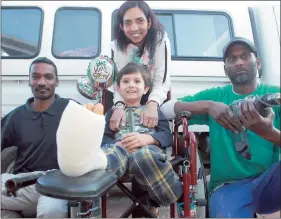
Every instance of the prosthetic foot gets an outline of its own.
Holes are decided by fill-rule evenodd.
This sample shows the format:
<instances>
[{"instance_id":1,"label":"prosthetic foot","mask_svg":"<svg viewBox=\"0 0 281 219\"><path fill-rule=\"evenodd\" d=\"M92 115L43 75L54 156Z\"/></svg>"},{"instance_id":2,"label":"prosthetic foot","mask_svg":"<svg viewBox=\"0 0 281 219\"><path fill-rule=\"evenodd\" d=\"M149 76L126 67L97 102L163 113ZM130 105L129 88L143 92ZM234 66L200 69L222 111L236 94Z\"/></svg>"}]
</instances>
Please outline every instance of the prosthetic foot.
<instances>
[{"instance_id":1,"label":"prosthetic foot","mask_svg":"<svg viewBox=\"0 0 281 219\"><path fill-rule=\"evenodd\" d=\"M103 136L105 124L105 120L104 116L95 113L80 105L75 102L70 100L63 113L60 122L57 132L57 150L58 162L61 172L68 176L75 177L83 175L93 170L100 169L106 169L107 165L107 160L106 156L101 149L101 144Z\"/></svg>"}]
</instances>

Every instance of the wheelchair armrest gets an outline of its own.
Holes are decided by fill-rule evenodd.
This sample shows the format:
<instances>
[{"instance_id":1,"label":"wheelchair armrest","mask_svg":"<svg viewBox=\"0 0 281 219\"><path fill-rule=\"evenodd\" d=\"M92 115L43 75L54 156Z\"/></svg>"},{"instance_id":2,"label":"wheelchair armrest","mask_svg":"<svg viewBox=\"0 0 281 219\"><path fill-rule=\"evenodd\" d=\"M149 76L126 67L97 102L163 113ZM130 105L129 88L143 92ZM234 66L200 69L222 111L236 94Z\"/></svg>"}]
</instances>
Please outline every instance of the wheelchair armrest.
<instances>
[{"instance_id":1,"label":"wheelchair armrest","mask_svg":"<svg viewBox=\"0 0 281 219\"><path fill-rule=\"evenodd\" d=\"M13 194L15 195L15 192L21 188L26 187L30 185L31 185L35 184L38 178L44 175L43 173L37 173L39 174L34 174L31 176L16 177L8 180L6 181L5 186L6 189L8 194L12 193Z\"/></svg>"},{"instance_id":2,"label":"wheelchair armrest","mask_svg":"<svg viewBox=\"0 0 281 219\"><path fill-rule=\"evenodd\" d=\"M183 123L183 118L186 118L188 120L192 117L192 113L188 111L182 111L180 115L181 116L176 117L175 120L175 125L178 126L182 125Z\"/></svg>"},{"instance_id":3,"label":"wheelchair armrest","mask_svg":"<svg viewBox=\"0 0 281 219\"><path fill-rule=\"evenodd\" d=\"M185 111L181 112L180 118L181 117L182 118L183 117L187 117L187 119L190 119L192 115L193 114L189 111Z\"/></svg>"}]
</instances>

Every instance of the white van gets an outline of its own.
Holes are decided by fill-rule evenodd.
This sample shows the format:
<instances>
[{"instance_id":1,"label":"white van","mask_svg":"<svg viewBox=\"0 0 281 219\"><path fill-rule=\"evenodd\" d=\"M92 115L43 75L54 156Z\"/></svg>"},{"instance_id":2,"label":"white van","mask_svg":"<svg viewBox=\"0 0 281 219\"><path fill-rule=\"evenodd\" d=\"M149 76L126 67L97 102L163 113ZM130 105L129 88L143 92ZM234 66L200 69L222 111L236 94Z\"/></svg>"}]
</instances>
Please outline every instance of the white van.
<instances>
[{"instance_id":1,"label":"white van","mask_svg":"<svg viewBox=\"0 0 281 219\"><path fill-rule=\"evenodd\" d=\"M101 54L110 55L109 43L112 39L112 28L116 11L123 1L2 1L1 49L2 67L2 117L16 107L24 103L32 94L28 84L29 65L37 56L44 56L53 60L58 68L60 84L56 91L60 96L73 98L82 103L90 102L80 95L76 88L76 83L79 78L86 75L86 70L90 60ZM171 79L172 85L171 92L173 98L195 93L206 88L224 85L229 82L223 71L222 50L223 46L234 36L242 36L254 41L258 49L258 53L261 57L263 68L260 74L260 78L263 82L274 84L280 84L280 1L270 2L198 1L146 1L155 12L167 31L171 44L172 52ZM194 126L191 130L197 132L208 132L208 127L202 126ZM261 7L255 4L263 4Z\"/></svg>"},{"instance_id":2,"label":"white van","mask_svg":"<svg viewBox=\"0 0 281 219\"><path fill-rule=\"evenodd\" d=\"M115 12L124 1L2 1L1 14L1 22L2 96L1 109L2 117L18 106L23 104L32 95L31 90L28 86L30 63L37 57L47 57L54 61L58 68L60 84L56 92L61 96L75 99L82 103L90 102L80 95L76 88L76 81L86 74L87 67L90 60L102 54L111 56L109 45L112 39L112 30ZM259 78L262 82L275 85L280 85L280 1L274 1L243 1L239 2L233 1L147 1L167 31L171 44L172 62L170 71L172 87L171 92L173 99L198 92L204 89L227 84L229 81L224 72L222 57L222 50L225 44L235 36L245 37L254 41L262 61L262 69L259 73ZM191 126L190 130L196 132L199 139L199 147L205 154L208 132L208 126ZM208 165L208 159L203 158L204 164ZM1 157L13 159L9 154Z\"/></svg>"}]
</instances>

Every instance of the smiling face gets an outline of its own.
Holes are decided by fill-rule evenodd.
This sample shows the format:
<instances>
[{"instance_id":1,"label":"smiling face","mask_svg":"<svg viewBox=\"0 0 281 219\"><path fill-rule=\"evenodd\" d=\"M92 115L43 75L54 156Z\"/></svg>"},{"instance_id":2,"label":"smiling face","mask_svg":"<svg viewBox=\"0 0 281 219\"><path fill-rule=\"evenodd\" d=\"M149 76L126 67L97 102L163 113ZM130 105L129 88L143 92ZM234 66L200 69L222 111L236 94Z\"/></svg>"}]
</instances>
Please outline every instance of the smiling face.
<instances>
[{"instance_id":1,"label":"smiling face","mask_svg":"<svg viewBox=\"0 0 281 219\"><path fill-rule=\"evenodd\" d=\"M151 21L147 19L145 15L141 9L137 7L135 7L127 10L123 17L123 25L120 26L127 38L132 41L132 43L138 46L140 46L144 40L151 26Z\"/></svg>"},{"instance_id":2,"label":"smiling face","mask_svg":"<svg viewBox=\"0 0 281 219\"><path fill-rule=\"evenodd\" d=\"M120 81L120 84L117 88L117 90L124 99L125 102L127 106L138 106L140 105L140 101L143 95L147 93L150 87L146 87L145 84L144 80L140 72L130 72L129 74L123 75Z\"/></svg>"},{"instance_id":3,"label":"smiling face","mask_svg":"<svg viewBox=\"0 0 281 219\"><path fill-rule=\"evenodd\" d=\"M225 73L229 78L232 83L233 84L237 85L242 84L248 84L252 83L255 79L258 71L261 67L260 61L254 54L246 45L241 44L238 44L231 46L228 50L227 56L225 64Z\"/></svg>"},{"instance_id":4,"label":"smiling face","mask_svg":"<svg viewBox=\"0 0 281 219\"><path fill-rule=\"evenodd\" d=\"M35 98L42 100L46 100L50 98L55 94L55 89L57 85L58 87L58 80L55 72L55 68L52 65L44 63L36 63L31 66L30 71L30 75L29 84L31 88L33 94Z\"/></svg>"}]
</instances>

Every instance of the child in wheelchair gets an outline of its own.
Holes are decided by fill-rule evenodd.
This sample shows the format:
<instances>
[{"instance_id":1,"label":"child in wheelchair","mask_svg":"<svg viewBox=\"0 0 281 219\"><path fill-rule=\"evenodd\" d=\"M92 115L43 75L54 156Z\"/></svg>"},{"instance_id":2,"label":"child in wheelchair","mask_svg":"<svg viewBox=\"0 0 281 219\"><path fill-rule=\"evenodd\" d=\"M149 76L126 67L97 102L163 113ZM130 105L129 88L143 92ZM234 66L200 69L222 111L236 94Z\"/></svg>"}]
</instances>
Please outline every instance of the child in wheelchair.
<instances>
[{"instance_id":1,"label":"child in wheelchair","mask_svg":"<svg viewBox=\"0 0 281 219\"><path fill-rule=\"evenodd\" d=\"M82 173L80 168L79 176L95 169L106 169L115 173L120 179L127 171L129 175L135 179L144 191L148 193L149 198L157 203L161 206L166 206L178 200L182 194L182 184L177 174L168 160L166 155L163 149L172 146L173 142L173 137L169 127L169 123L160 110L158 111L159 117L158 125L154 128L148 128L142 124L142 112L144 108L140 103L142 96L148 92L151 86L151 79L145 68L138 64L130 63L120 70L117 76L117 90L124 99L125 103L126 121L126 125L121 127L114 132L110 130L109 125L112 110L108 111L105 117L105 123L103 127L102 123L95 124L91 124L92 120L87 118L87 112L76 104L69 104L61 118L60 124L57 135L58 153L58 159L61 171L65 174L73 176L72 171L75 172L74 168L78 168L77 162L68 161L69 157L63 155L60 151L67 147L69 151L81 153L82 147L85 155L81 156L81 163L85 163ZM104 133L101 146L91 144L91 138L97 138L96 132L100 132L104 126ZM79 135L82 129L89 134L86 140ZM80 120L73 120L74 113L79 116ZM76 129L68 128L71 123ZM61 141L61 139L65 139L67 134L68 140ZM84 132L83 136L87 136ZM76 172L74 175L78 176ZM79 132L74 130L80 130Z\"/></svg>"}]
</instances>

